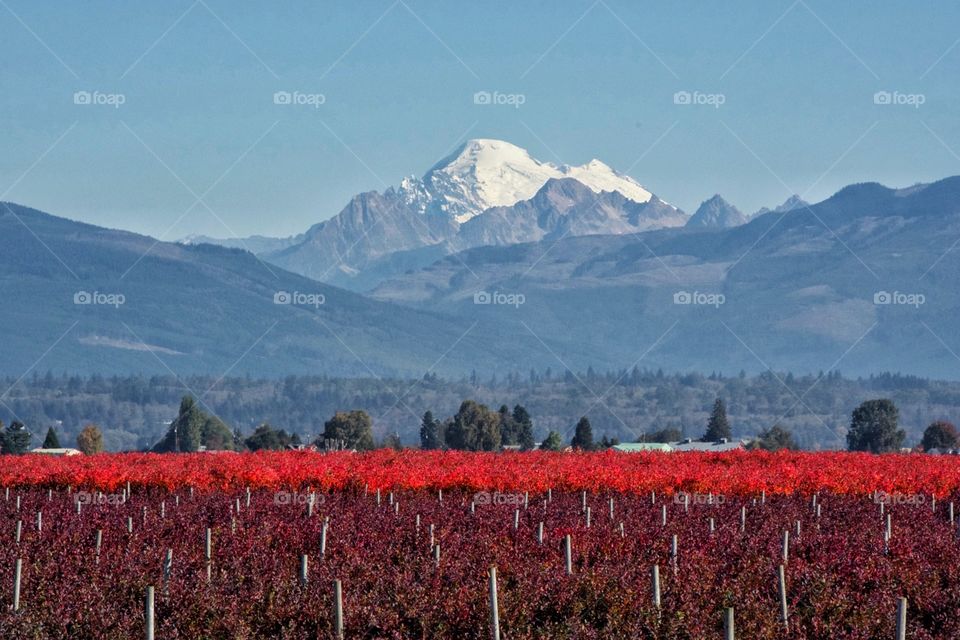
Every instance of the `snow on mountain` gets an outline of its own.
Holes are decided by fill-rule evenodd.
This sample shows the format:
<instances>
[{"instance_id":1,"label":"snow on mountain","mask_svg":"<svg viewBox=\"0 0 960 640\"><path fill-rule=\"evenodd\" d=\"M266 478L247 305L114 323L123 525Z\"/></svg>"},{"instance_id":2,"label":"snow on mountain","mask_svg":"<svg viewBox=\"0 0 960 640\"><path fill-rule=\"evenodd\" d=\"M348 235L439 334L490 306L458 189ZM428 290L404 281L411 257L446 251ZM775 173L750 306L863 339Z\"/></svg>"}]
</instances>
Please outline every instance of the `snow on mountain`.
<instances>
[{"instance_id":1,"label":"snow on mountain","mask_svg":"<svg viewBox=\"0 0 960 640\"><path fill-rule=\"evenodd\" d=\"M633 179L614 170L599 160L593 160L582 166L559 165L540 161L530 156L526 150L504 141L489 139L471 139L428 171L421 181L406 180L401 188L416 189L421 185L436 198L439 209L462 223L491 207L510 206L532 197L549 179L574 178L595 192L614 191L638 203L646 203L653 195Z\"/></svg>"}]
</instances>

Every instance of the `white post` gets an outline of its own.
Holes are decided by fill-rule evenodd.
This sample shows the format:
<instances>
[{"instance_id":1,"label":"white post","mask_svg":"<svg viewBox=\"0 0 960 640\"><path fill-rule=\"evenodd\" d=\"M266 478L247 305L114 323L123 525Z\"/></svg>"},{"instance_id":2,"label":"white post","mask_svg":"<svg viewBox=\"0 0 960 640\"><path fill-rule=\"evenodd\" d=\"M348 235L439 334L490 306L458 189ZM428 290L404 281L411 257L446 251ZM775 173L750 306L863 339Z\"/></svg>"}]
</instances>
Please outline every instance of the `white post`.
<instances>
[{"instance_id":1,"label":"white post","mask_svg":"<svg viewBox=\"0 0 960 640\"><path fill-rule=\"evenodd\" d=\"M676 576L678 569L678 538L677 534L673 534L671 542L671 546L670 555L674 573Z\"/></svg>"},{"instance_id":2,"label":"white post","mask_svg":"<svg viewBox=\"0 0 960 640\"><path fill-rule=\"evenodd\" d=\"M740 529L741 533L745 532L746 516L746 507L741 505L740 522Z\"/></svg>"},{"instance_id":3,"label":"white post","mask_svg":"<svg viewBox=\"0 0 960 640\"><path fill-rule=\"evenodd\" d=\"M146 589L145 606L145 636L146 640L154 640L154 609L155 595L153 586L148 586Z\"/></svg>"},{"instance_id":4,"label":"white post","mask_svg":"<svg viewBox=\"0 0 960 640\"><path fill-rule=\"evenodd\" d=\"M661 606L661 598L660 579L659 566L655 564L652 568L652 597L654 606L659 610Z\"/></svg>"},{"instance_id":5,"label":"white post","mask_svg":"<svg viewBox=\"0 0 960 640\"><path fill-rule=\"evenodd\" d=\"M344 636L344 623L343 612L342 589L341 581L338 579L334 581L334 623L335 637L339 640L343 640Z\"/></svg>"},{"instance_id":6,"label":"white post","mask_svg":"<svg viewBox=\"0 0 960 640\"><path fill-rule=\"evenodd\" d=\"M902 597L898 599L896 625L896 640L906 640L906 623L907 603L906 598Z\"/></svg>"},{"instance_id":7,"label":"white post","mask_svg":"<svg viewBox=\"0 0 960 640\"><path fill-rule=\"evenodd\" d=\"M308 583L308 578L309 562L307 554L302 554L300 558L300 562L299 579L301 585L305 587Z\"/></svg>"},{"instance_id":8,"label":"white post","mask_svg":"<svg viewBox=\"0 0 960 640\"><path fill-rule=\"evenodd\" d=\"M97 529L96 533L95 542L95 563L99 565L101 547L102 545L102 530Z\"/></svg>"},{"instance_id":9,"label":"white post","mask_svg":"<svg viewBox=\"0 0 960 640\"><path fill-rule=\"evenodd\" d=\"M17 558L15 562L14 582L13 601L13 610L15 613L19 611L20 603L21 584L22 572L22 559Z\"/></svg>"},{"instance_id":10,"label":"white post","mask_svg":"<svg viewBox=\"0 0 960 640\"><path fill-rule=\"evenodd\" d=\"M38 534L42 534L43 524L42 511L38 511L36 514L36 526Z\"/></svg>"},{"instance_id":11,"label":"white post","mask_svg":"<svg viewBox=\"0 0 960 640\"><path fill-rule=\"evenodd\" d=\"M541 520L538 525L537 532L537 536L538 544L543 544L544 532L544 524Z\"/></svg>"},{"instance_id":12,"label":"white post","mask_svg":"<svg viewBox=\"0 0 960 640\"><path fill-rule=\"evenodd\" d=\"M785 530L783 533L782 554L783 565L787 565L789 554L789 531Z\"/></svg>"},{"instance_id":13,"label":"white post","mask_svg":"<svg viewBox=\"0 0 960 640\"><path fill-rule=\"evenodd\" d=\"M564 539L565 568L565 570L567 575L572 575L573 571L572 566L572 545L571 538L570 534L567 534Z\"/></svg>"},{"instance_id":14,"label":"white post","mask_svg":"<svg viewBox=\"0 0 960 640\"><path fill-rule=\"evenodd\" d=\"M735 640L736 636L735 635L734 608L730 607L725 609L724 628L724 640Z\"/></svg>"},{"instance_id":15,"label":"white post","mask_svg":"<svg viewBox=\"0 0 960 640\"><path fill-rule=\"evenodd\" d=\"M780 600L781 618L785 631L789 632L787 597L784 565L780 564L778 568L778 583Z\"/></svg>"},{"instance_id":16,"label":"white post","mask_svg":"<svg viewBox=\"0 0 960 640\"><path fill-rule=\"evenodd\" d=\"M16 523L15 532L15 542L19 545L21 541L22 533L22 521L18 520Z\"/></svg>"},{"instance_id":17,"label":"white post","mask_svg":"<svg viewBox=\"0 0 960 640\"><path fill-rule=\"evenodd\" d=\"M212 580L212 535L211 530L208 526L205 531L205 550L206 572L206 577L208 583Z\"/></svg>"},{"instance_id":18,"label":"white post","mask_svg":"<svg viewBox=\"0 0 960 640\"><path fill-rule=\"evenodd\" d=\"M495 565L489 568L489 597L491 621L491 636L493 640L500 640L500 632L497 587L497 571Z\"/></svg>"},{"instance_id":19,"label":"white post","mask_svg":"<svg viewBox=\"0 0 960 640\"><path fill-rule=\"evenodd\" d=\"M661 506L661 526L666 527L667 523L667 508L665 504Z\"/></svg>"}]
</instances>

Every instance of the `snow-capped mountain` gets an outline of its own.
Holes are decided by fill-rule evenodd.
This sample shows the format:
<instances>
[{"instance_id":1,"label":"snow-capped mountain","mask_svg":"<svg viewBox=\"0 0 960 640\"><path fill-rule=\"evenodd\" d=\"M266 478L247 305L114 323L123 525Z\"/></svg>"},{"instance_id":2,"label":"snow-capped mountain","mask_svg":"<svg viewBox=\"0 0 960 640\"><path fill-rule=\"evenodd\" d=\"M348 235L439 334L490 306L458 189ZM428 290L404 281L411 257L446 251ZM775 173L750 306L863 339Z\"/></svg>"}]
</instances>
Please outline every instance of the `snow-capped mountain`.
<instances>
[{"instance_id":1,"label":"snow-capped mountain","mask_svg":"<svg viewBox=\"0 0 960 640\"><path fill-rule=\"evenodd\" d=\"M386 277L424 266L449 253L471 246L534 241L558 231L565 235L617 234L684 225L688 215L658 198L632 178L595 159L578 166L543 162L532 157L527 151L506 141L490 139L471 139L419 177L411 176L385 191L357 194L338 215L315 225L296 238L265 242L265 238L229 240L231 246L265 247L262 251L253 250L265 260L302 275L356 290L367 290ZM575 181L584 188L549 189L550 197L535 198L550 181Z\"/></svg>"},{"instance_id":2,"label":"snow-capped mountain","mask_svg":"<svg viewBox=\"0 0 960 640\"><path fill-rule=\"evenodd\" d=\"M523 149L505 141L488 139L474 139L468 141L428 171L422 180L407 179L401 187L419 194L429 194L439 209L462 223L492 207L511 206L536 194L549 179L574 178L598 194L604 191L617 192L636 203L646 203L653 195L633 179L618 172L596 159L580 166L559 165L534 159Z\"/></svg>"}]
</instances>

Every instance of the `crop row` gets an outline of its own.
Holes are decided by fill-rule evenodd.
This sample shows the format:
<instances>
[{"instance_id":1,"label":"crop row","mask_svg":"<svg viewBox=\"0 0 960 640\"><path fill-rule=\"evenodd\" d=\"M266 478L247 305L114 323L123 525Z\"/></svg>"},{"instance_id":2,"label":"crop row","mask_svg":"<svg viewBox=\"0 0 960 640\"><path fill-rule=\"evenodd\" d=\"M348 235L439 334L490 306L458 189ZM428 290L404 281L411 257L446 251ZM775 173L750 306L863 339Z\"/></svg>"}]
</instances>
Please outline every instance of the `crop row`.
<instances>
[{"instance_id":1,"label":"crop row","mask_svg":"<svg viewBox=\"0 0 960 640\"><path fill-rule=\"evenodd\" d=\"M879 491L945 496L960 489L960 457L917 454L885 455L840 452L820 453L783 452L673 453L484 453L379 450L367 453L262 452L254 454L107 454L54 458L34 455L8 459L0 466L0 486L68 487L109 490L125 487L174 489L190 486L202 491L253 488L297 488L309 486L324 490L396 489L482 489L542 492L549 489L634 492L711 491L728 495L813 493L817 491L864 495Z\"/></svg>"}]
</instances>

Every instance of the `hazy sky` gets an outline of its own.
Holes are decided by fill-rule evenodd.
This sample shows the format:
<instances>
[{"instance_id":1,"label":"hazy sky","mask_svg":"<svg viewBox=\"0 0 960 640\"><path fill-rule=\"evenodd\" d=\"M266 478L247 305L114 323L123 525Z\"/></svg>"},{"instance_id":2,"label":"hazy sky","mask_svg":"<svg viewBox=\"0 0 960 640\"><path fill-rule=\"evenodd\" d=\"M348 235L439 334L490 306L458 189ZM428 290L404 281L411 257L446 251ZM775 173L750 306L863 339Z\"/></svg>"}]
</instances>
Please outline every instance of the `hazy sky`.
<instances>
[{"instance_id":1,"label":"hazy sky","mask_svg":"<svg viewBox=\"0 0 960 640\"><path fill-rule=\"evenodd\" d=\"M208 0L141 3L0 0L0 198L68 217L173 239L192 233L288 235L337 213L352 194L397 183L404 175L421 174L466 137L502 138L527 148L539 159L579 164L598 157L689 212L716 191L748 213L798 192L814 202L848 183L874 180L897 187L960 173L960 30L960 7L956 3L767 1L747 2L450 2L232 2ZM523 105L473 103L477 91L520 94ZM296 92L305 104L274 104L277 91ZM675 104L674 93L684 91L703 104ZM74 93L86 91L95 104L75 104ZM877 91L889 92L892 104L875 104Z\"/></svg>"}]
</instances>

